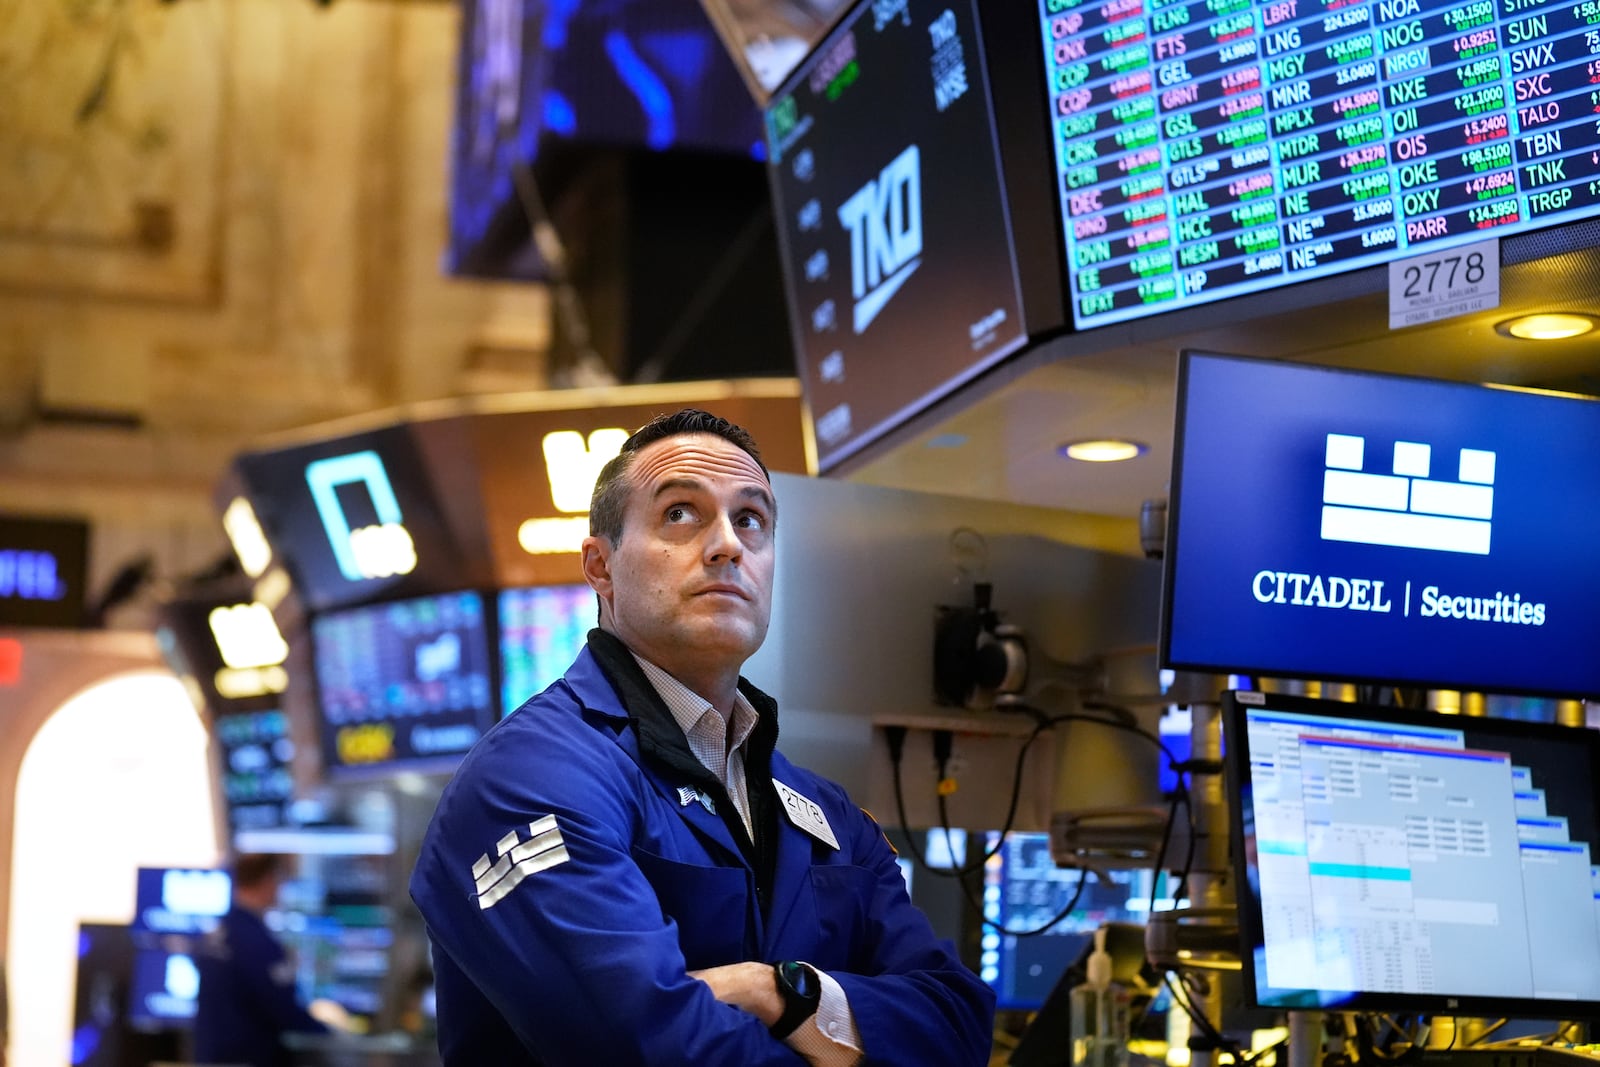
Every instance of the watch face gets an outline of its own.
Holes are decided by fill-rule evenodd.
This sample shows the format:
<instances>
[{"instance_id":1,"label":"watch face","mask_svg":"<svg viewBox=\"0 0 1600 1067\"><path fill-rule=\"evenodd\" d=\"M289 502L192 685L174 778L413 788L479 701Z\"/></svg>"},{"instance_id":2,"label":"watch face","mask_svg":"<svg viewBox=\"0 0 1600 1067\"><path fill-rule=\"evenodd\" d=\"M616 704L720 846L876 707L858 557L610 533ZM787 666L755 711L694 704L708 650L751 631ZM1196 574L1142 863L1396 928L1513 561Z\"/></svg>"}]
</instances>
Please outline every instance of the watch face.
<instances>
[{"instance_id":1,"label":"watch face","mask_svg":"<svg viewBox=\"0 0 1600 1067\"><path fill-rule=\"evenodd\" d=\"M801 998L808 1000L820 995L819 984L814 973L810 967L794 961L787 961L784 966L783 973L785 980Z\"/></svg>"}]
</instances>

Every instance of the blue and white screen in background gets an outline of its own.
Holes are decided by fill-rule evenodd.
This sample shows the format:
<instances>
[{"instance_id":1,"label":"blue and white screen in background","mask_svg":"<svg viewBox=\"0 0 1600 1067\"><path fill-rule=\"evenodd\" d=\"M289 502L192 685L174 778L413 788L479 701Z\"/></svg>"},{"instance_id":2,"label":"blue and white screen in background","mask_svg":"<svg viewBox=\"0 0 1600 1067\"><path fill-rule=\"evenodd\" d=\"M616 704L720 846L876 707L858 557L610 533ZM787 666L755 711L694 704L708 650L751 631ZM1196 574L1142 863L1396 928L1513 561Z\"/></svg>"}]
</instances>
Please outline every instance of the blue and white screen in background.
<instances>
[{"instance_id":1,"label":"blue and white screen in background","mask_svg":"<svg viewBox=\"0 0 1600 1067\"><path fill-rule=\"evenodd\" d=\"M1593 865L1588 842L1570 832L1568 817L1586 813L1547 811L1538 768L1519 766L1508 752L1470 746L1462 731L1260 709L1246 710L1251 786L1245 798L1255 846L1248 881L1259 903L1262 939L1254 954L1257 992L1264 1004L1305 1005L1304 991L1316 991L1323 1005L1334 1005L1353 992L1600 1002L1600 924L1593 895L1600 870Z\"/></svg>"},{"instance_id":2,"label":"blue and white screen in background","mask_svg":"<svg viewBox=\"0 0 1600 1067\"><path fill-rule=\"evenodd\" d=\"M1580 696L1600 694L1599 554L1575 531L1600 529L1600 400L1185 352L1181 365L1163 637L1164 665L1178 668L1439 686L1491 692Z\"/></svg>"},{"instance_id":3,"label":"blue and white screen in background","mask_svg":"<svg viewBox=\"0 0 1600 1067\"><path fill-rule=\"evenodd\" d=\"M589 630L597 624L597 602L593 590L586 584L502 590L499 599L502 682L502 716L508 714L563 675L583 647Z\"/></svg>"},{"instance_id":4,"label":"blue and white screen in background","mask_svg":"<svg viewBox=\"0 0 1600 1067\"><path fill-rule=\"evenodd\" d=\"M213 930L231 907L232 881L228 871L202 868L141 868L136 871L135 912L131 928L136 932L157 935L201 935Z\"/></svg>"},{"instance_id":5,"label":"blue and white screen in background","mask_svg":"<svg viewBox=\"0 0 1600 1067\"><path fill-rule=\"evenodd\" d=\"M192 1025L197 1009L200 974L191 952L171 950L163 947L139 947L134 952L128 995L128 1016L133 1025L145 1029L185 1029Z\"/></svg>"},{"instance_id":6,"label":"blue and white screen in background","mask_svg":"<svg viewBox=\"0 0 1600 1067\"><path fill-rule=\"evenodd\" d=\"M214 734L220 743L222 758L222 790L233 832L276 828L287 823L286 809L292 798L294 782L291 769L294 752L287 716L279 708L259 711L233 712L216 715L214 722Z\"/></svg>"}]
</instances>

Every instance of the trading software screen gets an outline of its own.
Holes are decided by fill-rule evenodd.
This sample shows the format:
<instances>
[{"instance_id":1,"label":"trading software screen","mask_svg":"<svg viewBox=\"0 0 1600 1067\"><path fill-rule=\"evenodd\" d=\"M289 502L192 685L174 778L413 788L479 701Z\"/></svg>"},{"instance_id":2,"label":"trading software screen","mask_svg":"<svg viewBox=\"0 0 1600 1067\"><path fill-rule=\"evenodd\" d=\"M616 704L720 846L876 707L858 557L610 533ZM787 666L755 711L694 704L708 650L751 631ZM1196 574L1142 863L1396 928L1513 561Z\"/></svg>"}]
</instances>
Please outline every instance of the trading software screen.
<instances>
[{"instance_id":1,"label":"trading software screen","mask_svg":"<svg viewBox=\"0 0 1600 1067\"><path fill-rule=\"evenodd\" d=\"M1265 1008L1314 1006L1467 1009L1473 997L1509 1015L1523 1002L1568 1016L1600 1009L1600 867L1595 866L1597 740L1591 730L1503 720L1465 719L1255 693L1226 696L1230 743L1241 750L1233 769L1240 777L1236 851L1243 864L1239 895L1255 994Z\"/></svg>"}]
</instances>

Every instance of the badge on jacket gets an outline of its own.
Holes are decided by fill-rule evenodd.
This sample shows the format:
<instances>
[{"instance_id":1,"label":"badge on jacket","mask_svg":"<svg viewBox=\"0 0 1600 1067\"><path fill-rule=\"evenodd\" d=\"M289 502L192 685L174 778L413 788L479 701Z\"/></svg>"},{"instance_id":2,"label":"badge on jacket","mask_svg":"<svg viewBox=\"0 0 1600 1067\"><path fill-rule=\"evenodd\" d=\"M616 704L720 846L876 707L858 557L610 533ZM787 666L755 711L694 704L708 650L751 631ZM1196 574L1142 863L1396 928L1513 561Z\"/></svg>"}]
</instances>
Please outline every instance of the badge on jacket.
<instances>
[{"instance_id":1,"label":"badge on jacket","mask_svg":"<svg viewBox=\"0 0 1600 1067\"><path fill-rule=\"evenodd\" d=\"M840 847L821 807L813 801L774 778L773 783L789 819L796 827L836 850Z\"/></svg>"}]
</instances>

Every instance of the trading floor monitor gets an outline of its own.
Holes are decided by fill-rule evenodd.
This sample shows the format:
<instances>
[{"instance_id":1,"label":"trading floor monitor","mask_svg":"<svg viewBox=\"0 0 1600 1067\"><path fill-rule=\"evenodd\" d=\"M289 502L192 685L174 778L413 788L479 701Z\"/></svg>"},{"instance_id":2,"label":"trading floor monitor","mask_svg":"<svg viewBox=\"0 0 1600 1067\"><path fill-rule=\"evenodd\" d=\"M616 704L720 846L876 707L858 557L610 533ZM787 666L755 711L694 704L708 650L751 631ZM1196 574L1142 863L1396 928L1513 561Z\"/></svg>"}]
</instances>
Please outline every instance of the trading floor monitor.
<instances>
[{"instance_id":1,"label":"trading floor monitor","mask_svg":"<svg viewBox=\"0 0 1600 1067\"><path fill-rule=\"evenodd\" d=\"M1227 763L1237 803L1231 815L1246 986L1260 1007L1551 1018L1595 1018L1600 1008L1600 868L1594 864L1600 833L1600 731L1542 723L1466 717L1253 692L1224 694Z\"/></svg>"}]
</instances>

